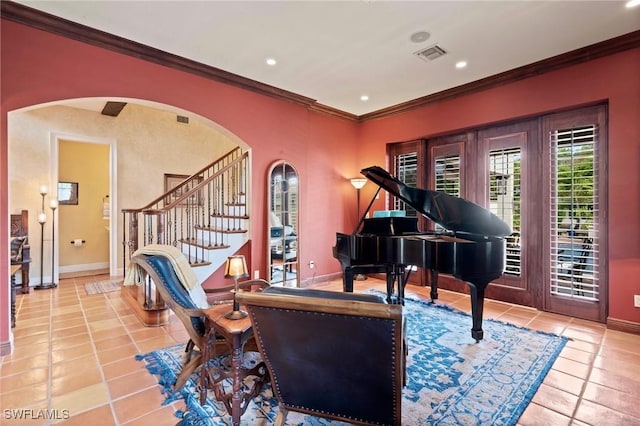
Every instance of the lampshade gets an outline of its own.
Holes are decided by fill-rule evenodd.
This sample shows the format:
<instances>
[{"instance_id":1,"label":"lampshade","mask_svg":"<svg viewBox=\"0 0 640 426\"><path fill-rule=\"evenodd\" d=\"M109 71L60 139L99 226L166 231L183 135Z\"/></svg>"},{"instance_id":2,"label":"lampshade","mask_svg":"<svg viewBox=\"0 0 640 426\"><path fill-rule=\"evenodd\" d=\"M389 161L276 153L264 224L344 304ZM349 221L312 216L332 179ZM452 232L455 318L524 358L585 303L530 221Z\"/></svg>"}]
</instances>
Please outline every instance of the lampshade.
<instances>
[{"instance_id":1,"label":"lampshade","mask_svg":"<svg viewBox=\"0 0 640 426\"><path fill-rule=\"evenodd\" d=\"M362 189L360 188L364 187L367 182L367 179L365 178L354 178L350 179L351 184L357 189Z\"/></svg>"},{"instance_id":2,"label":"lampshade","mask_svg":"<svg viewBox=\"0 0 640 426\"><path fill-rule=\"evenodd\" d=\"M46 222L46 213L42 212L38 215L38 223L43 224Z\"/></svg>"},{"instance_id":3,"label":"lampshade","mask_svg":"<svg viewBox=\"0 0 640 426\"><path fill-rule=\"evenodd\" d=\"M236 255L228 257L225 267L225 278L230 278L237 279L247 277L249 276L245 259L244 255Z\"/></svg>"},{"instance_id":4,"label":"lampshade","mask_svg":"<svg viewBox=\"0 0 640 426\"><path fill-rule=\"evenodd\" d=\"M52 209L56 209L58 206L58 200L56 198L52 198L50 201L50 208Z\"/></svg>"},{"instance_id":5,"label":"lampshade","mask_svg":"<svg viewBox=\"0 0 640 426\"><path fill-rule=\"evenodd\" d=\"M40 185L39 189L39 193L43 196L47 194L48 193L48 189L47 185L46 185L42 184L44 185Z\"/></svg>"}]
</instances>

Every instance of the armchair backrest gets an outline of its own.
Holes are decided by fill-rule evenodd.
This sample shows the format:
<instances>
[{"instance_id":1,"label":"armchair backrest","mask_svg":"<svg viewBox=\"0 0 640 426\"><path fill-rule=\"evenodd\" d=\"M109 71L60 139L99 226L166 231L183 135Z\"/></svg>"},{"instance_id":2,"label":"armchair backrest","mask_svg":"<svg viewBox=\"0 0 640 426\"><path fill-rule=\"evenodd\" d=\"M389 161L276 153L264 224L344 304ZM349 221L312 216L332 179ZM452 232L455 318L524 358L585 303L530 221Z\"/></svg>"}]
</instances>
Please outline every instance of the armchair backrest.
<instances>
[{"instance_id":1,"label":"armchair backrest","mask_svg":"<svg viewBox=\"0 0 640 426\"><path fill-rule=\"evenodd\" d=\"M229 310L234 296L231 290L235 286L229 286L212 289L203 289L199 283L194 287L185 288L175 268L175 255L169 253L161 254L148 254L138 253L131 258L132 268L141 267L153 282L160 296L182 322L190 338L186 348L187 355L183 366L174 384L174 389L181 389L186 383L189 378L203 362L203 353L206 345L216 345L215 353L221 354L230 350L227 340L219 339L212 343L205 331L205 311L212 304L229 302ZM268 287L268 283L263 280L250 280L240 283L239 287L246 290L257 289ZM246 343L255 346L252 341Z\"/></svg>"},{"instance_id":2,"label":"armchair backrest","mask_svg":"<svg viewBox=\"0 0 640 426\"><path fill-rule=\"evenodd\" d=\"M269 370L274 393L282 409L359 424L401 425L401 404L404 375L404 327L401 305L386 304L383 297L372 295L277 287L272 286L261 293L238 293L237 298L249 313L258 347Z\"/></svg>"},{"instance_id":3,"label":"armchair backrest","mask_svg":"<svg viewBox=\"0 0 640 426\"><path fill-rule=\"evenodd\" d=\"M138 264L147 272L156 286L161 296L183 323L192 341L198 345L202 340L205 330L203 316L194 316L188 311L198 309L198 307L180 281L171 262L167 257L159 255L138 255L131 258L131 262Z\"/></svg>"}]
</instances>

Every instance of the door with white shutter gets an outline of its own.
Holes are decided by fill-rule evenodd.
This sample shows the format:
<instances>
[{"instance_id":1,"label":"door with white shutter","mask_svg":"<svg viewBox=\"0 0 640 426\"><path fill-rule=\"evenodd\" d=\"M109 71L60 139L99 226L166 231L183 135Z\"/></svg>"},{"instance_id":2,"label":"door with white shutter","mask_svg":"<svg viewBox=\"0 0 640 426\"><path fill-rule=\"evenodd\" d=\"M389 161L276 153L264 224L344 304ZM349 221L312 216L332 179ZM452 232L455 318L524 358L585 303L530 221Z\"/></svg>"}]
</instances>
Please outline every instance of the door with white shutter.
<instances>
[{"instance_id":1,"label":"door with white shutter","mask_svg":"<svg viewBox=\"0 0 640 426\"><path fill-rule=\"evenodd\" d=\"M544 306L545 310L603 322L606 318L607 297L606 284L606 237L605 221L606 167L606 133L605 107L594 107L577 114L573 112L554 114L543 118L543 156L547 163L544 220L545 227L543 261L545 266L544 285Z\"/></svg>"}]
</instances>

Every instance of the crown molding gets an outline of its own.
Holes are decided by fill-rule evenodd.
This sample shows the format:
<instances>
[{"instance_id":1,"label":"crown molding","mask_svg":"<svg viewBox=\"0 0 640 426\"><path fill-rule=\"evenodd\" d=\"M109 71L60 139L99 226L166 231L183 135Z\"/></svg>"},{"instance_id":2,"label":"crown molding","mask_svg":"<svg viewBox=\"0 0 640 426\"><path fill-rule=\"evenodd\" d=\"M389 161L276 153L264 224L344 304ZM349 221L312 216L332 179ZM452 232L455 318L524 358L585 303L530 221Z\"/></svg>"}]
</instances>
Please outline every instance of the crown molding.
<instances>
[{"instance_id":1,"label":"crown molding","mask_svg":"<svg viewBox=\"0 0 640 426\"><path fill-rule=\"evenodd\" d=\"M0 14L2 18L92 45L165 66L237 87L274 98L295 103L314 110L338 116L353 121L357 120L357 116L318 103L313 99L250 79L176 55L115 35L80 24L10 1L0 1Z\"/></svg>"},{"instance_id":2,"label":"crown molding","mask_svg":"<svg viewBox=\"0 0 640 426\"><path fill-rule=\"evenodd\" d=\"M363 121L385 117L445 100L466 95L515 82L521 80L582 63L631 49L640 47L640 30L608 40L533 63L456 87L379 110L359 116L359 120Z\"/></svg>"},{"instance_id":3,"label":"crown molding","mask_svg":"<svg viewBox=\"0 0 640 426\"><path fill-rule=\"evenodd\" d=\"M80 24L10 1L0 1L0 13L2 18L6 19L89 44L227 84L274 98L299 104L310 110L361 123L369 120L382 118L425 106L434 103L489 89L624 51L630 49L640 47L640 30L530 64L459 86L359 116L319 103L314 99L310 98L253 80L120 37Z\"/></svg>"}]
</instances>

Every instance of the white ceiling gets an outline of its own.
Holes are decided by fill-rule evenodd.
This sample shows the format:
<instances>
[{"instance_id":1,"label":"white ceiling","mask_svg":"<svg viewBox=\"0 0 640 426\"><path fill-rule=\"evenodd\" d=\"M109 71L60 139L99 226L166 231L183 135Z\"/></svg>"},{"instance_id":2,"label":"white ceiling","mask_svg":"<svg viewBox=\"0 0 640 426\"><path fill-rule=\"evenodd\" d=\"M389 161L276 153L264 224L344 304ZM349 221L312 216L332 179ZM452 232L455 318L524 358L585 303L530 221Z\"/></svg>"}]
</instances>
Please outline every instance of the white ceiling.
<instances>
[{"instance_id":1,"label":"white ceiling","mask_svg":"<svg viewBox=\"0 0 640 426\"><path fill-rule=\"evenodd\" d=\"M248 1L135 1L131 0L91 1L21 1L17 2L39 10L313 99L322 104L356 115L361 115L448 89L640 29L640 7L625 8L625 1ZM446 55L432 61L421 60L413 53L435 44L447 51ZM409 37L417 31L427 31L431 35L425 42L413 43ZM466 60L469 66L461 70L455 69L455 62ZM277 66L269 66L264 62L269 56L277 59ZM359 99L364 93L370 97L365 103Z\"/></svg>"}]
</instances>

